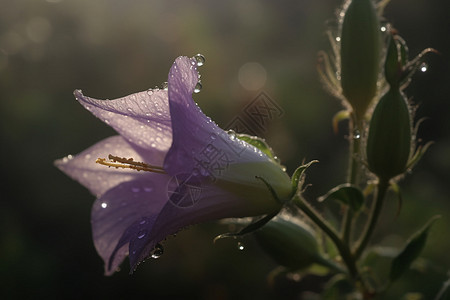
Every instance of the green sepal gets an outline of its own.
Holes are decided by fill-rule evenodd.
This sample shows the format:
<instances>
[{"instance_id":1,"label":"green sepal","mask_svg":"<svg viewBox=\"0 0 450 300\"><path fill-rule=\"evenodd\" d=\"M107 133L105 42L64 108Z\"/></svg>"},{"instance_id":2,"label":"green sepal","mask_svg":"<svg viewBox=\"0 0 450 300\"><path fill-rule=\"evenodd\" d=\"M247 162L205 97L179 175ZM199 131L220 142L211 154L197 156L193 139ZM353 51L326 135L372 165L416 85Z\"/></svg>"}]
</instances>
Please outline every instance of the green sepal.
<instances>
[{"instance_id":1,"label":"green sepal","mask_svg":"<svg viewBox=\"0 0 450 300\"><path fill-rule=\"evenodd\" d=\"M291 178L292 184L292 195L296 195L295 194L300 186L302 185L304 171L305 172L312 164L320 162L317 160L313 160L306 164L299 166L294 172Z\"/></svg>"},{"instance_id":2,"label":"green sepal","mask_svg":"<svg viewBox=\"0 0 450 300\"><path fill-rule=\"evenodd\" d=\"M330 199L338 200L340 202L348 206L355 212L359 211L362 206L364 202L364 196L362 191L357 187L353 185L349 184L342 184L337 186L332 189L326 194L317 199L321 202Z\"/></svg>"},{"instance_id":3,"label":"green sepal","mask_svg":"<svg viewBox=\"0 0 450 300\"><path fill-rule=\"evenodd\" d=\"M236 137L257 148L260 150L270 158L275 161L276 161L276 157L272 148L268 145L264 139L258 137L245 134L236 134Z\"/></svg>"},{"instance_id":4,"label":"green sepal","mask_svg":"<svg viewBox=\"0 0 450 300\"><path fill-rule=\"evenodd\" d=\"M271 220L280 212L278 210L277 212L267 215L248 225L238 232L236 233L227 233L221 234L215 237L213 241L215 243L217 240L225 238L234 238L242 236L247 234L252 233L268 223Z\"/></svg>"},{"instance_id":5,"label":"green sepal","mask_svg":"<svg viewBox=\"0 0 450 300\"><path fill-rule=\"evenodd\" d=\"M391 281L395 281L409 268L411 264L419 255L425 245L429 230L431 226L441 216L437 215L429 220L426 225L414 234L408 241L404 249L396 256L392 262L389 277Z\"/></svg>"},{"instance_id":6,"label":"green sepal","mask_svg":"<svg viewBox=\"0 0 450 300\"><path fill-rule=\"evenodd\" d=\"M432 48L427 48L417 55L414 59L410 61L405 65L404 64L402 75L400 79L400 86L402 90L407 87L409 83L411 80L411 78L421 66L423 64L424 60L426 54L431 53L439 53L438 51Z\"/></svg>"},{"instance_id":7,"label":"green sepal","mask_svg":"<svg viewBox=\"0 0 450 300\"><path fill-rule=\"evenodd\" d=\"M407 169L409 169L413 168L426 152L428 149L433 143L434 142L429 142L422 146L419 146L418 148L412 157L409 161L407 167Z\"/></svg>"}]
</instances>

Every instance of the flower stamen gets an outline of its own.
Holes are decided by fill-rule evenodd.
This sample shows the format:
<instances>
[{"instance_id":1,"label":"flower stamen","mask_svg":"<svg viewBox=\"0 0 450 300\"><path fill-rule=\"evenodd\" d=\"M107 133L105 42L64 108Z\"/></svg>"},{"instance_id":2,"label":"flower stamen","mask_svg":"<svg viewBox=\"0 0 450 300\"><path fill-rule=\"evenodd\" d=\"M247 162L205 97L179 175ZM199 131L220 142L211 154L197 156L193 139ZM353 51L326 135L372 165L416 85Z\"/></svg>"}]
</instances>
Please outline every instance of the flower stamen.
<instances>
[{"instance_id":1,"label":"flower stamen","mask_svg":"<svg viewBox=\"0 0 450 300\"><path fill-rule=\"evenodd\" d=\"M138 162L133 160L133 158L124 158L116 156L109 154L108 157L109 161L104 158L97 158L96 163L110 167L129 169L140 171L144 171L157 173L166 174L163 168L158 166L154 166L143 162Z\"/></svg>"}]
</instances>

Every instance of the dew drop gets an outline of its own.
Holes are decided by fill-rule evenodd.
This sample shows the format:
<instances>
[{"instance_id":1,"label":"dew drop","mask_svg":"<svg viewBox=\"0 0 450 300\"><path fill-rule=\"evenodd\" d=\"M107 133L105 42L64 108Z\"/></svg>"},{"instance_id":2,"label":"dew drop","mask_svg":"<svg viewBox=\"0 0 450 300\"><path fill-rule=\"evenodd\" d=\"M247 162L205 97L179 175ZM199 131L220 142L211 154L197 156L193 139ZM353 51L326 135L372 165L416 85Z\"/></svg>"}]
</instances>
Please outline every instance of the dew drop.
<instances>
[{"instance_id":1,"label":"dew drop","mask_svg":"<svg viewBox=\"0 0 450 300\"><path fill-rule=\"evenodd\" d=\"M199 93L201 91L202 87L202 85L200 81L198 82L197 83L194 89L194 93Z\"/></svg>"},{"instance_id":2,"label":"dew drop","mask_svg":"<svg viewBox=\"0 0 450 300\"><path fill-rule=\"evenodd\" d=\"M140 225L144 225L146 222L146 220L143 220L139 222Z\"/></svg>"},{"instance_id":3,"label":"dew drop","mask_svg":"<svg viewBox=\"0 0 450 300\"><path fill-rule=\"evenodd\" d=\"M236 138L236 132L233 130L231 129L227 131L228 134L231 140L235 140Z\"/></svg>"},{"instance_id":4,"label":"dew drop","mask_svg":"<svg viewBox=\"0 0 450 300\"><path fill-rule=\"evenodd\" d=\"M168 82L163 82L161 86L161 89L166 90L168 90Z\"/></svg>"},{"instance_id":5,"label":"dew drop","mask_svg":"<svg viewBox=\"0 0 450 300\"><path fill-rule=\"evenodd\" d=\"M153 250L151 256L151 258L156 259L160 258L163 254L164 253L164 249L162 245L158 243Z\"/></svg>"},{"instance_id":6,"label":"dew drop","mask_svg":"<svg viewBox=\"0 0 450 300\"><path fill-rule=\"evenodd\" d=\"M144 187L144 191L147 192L151 192L153 189L154 188L148 187Z\"/></svg>"},{"instance_id":7,"label":"dew drop","mask_svg":"<svg viewBox=\"0 0 450 300\"><path fill-rule=\"evenodd\" d=\"M420 66L420 71L422 72L426 72L428 69L428 64L426 63L422 63Z\"/></svg>"},{"instance_id":8,"label":"dew drop","mask_svg":"<svg viewBox=\"0 0 450 300\"><path fill-rule=\"evenodd\" d=\"M147 233L147 232L146 230L142 230L138 232L137 237L139 239L141 239L145 237Z\"/></svg>"},{"instance_id":9,"label":"dew drop","mask_svg":"<svg viewBox=\"0 0 450 300\"><path fill-rule=\"evenodd\" d=\"M138 187L133 187L132 186L131 191L135 193L140 192L140 188Z\"/></svg>"},{"instance_id":10,"label":"dew drop","mask_svg":"<svg viewBox=\"0 0 450 300\"><path fill-rule=\"evenodd\" d=\"M353 137L355 140L362 138L361 137L361 135L359 131L357 130L355 130Z\"/></svg>"},{"instance_id":11,"label":"dew drop","mask_svg":"<svg viewBox=\"0 0 450 300\"><path fill-rule=\"evenodd\" d=\"M386 26L381 26L380 30L383 32L386 32L387 29Z\"/></svg>"},{"instance_id":12,"label":"dew drop","mask_svg":"<svg viewBox=\"0 0 450 300\"><path fill-rule=\"evenodd\" d=\"M205 62L205 57L201 54L196 54L194 57L195 61L196 59L197 65L198 67L203 66Z\"/></svg>"},{"instance_id":13,"label":"dew drop","mask_svg":"<svg viewBox=\"0 0 450 300\"><path fill-rule=\"evenodd\" d=\"M245 249L245 245L243 243L239 242L238 241L237 246L238 250L243 251Z\"/></svg>"},{"instance_id":14,"label":"dew drop","mask_svg":"<svg viewBox=\"0 0 450 300\"><path fill-rule=\"evenodd\" d=\"M149 96L153 95L153 90L151 89L149 89L148 88L147 93Z\"/></svg>"},{"instance_id":15,"label":"dew drop","mask_svg":"<svg viewBox=\"0 0 450 300\"><path fill-rule=\"evenodd\" d=\"M340 38L339 36L334 39L338 42L342 41L341 40L341 36Z\"/></svg>"},{"instance_id":16,"label":"dew drop","mask_svg":"<svg viewBox=\"0 0 450 300\"><path fill-rule=\"evenodd\" d=\"M105 208L109 205L105 202L103 202L102 204L101 202L101 207L104 208Z\"/></svg>"}]
</instances>

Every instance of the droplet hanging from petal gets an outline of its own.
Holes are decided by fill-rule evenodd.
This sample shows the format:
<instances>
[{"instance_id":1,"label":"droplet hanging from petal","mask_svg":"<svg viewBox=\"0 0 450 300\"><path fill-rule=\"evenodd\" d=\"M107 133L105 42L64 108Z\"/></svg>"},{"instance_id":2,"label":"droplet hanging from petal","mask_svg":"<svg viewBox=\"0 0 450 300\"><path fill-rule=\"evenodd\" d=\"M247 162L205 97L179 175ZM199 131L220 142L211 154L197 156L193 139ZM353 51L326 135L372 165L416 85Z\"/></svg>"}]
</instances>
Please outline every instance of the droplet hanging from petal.
<instances>
[{"instance_id":1,"label":"droplet hanging from petal","mask_svg":"<svg viewBox=\"0 0 450 300\"><path fill-rule=\"evenodd\" d=\"M205 62L205 57L201 54L196 54L194 57L195 61L196 59L197 65L198 67L203 66Z\"/></svg>"},{"instance_id":2,"label":"droplet hanging from petal","mask_svg":"<svg viewBox=\"0 0 450 300\"><path fill-rule=\"evenodd\" d=\"M202 87L202 85L200 81L199 80L194 88L194 93L199 93L201 91Z\"/></svg>"}]
</instances>

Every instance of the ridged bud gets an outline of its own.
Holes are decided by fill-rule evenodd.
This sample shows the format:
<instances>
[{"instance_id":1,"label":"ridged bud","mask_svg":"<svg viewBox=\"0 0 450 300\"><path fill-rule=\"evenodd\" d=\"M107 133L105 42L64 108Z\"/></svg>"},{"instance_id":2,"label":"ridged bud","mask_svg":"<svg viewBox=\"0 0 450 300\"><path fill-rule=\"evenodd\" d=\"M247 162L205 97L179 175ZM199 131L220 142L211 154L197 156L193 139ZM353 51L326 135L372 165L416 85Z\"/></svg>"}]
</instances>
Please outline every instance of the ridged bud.
<instances>
[{"instance_id":1,"label":"ridged bud","mask_svg":"<svg viewBox=\"0 0 450 300\"><path fill-rule=\"evenodd\" d=\"M317 242L312 230L304 224L298 222L292 218L281 217L279 215L254 233L257 240L262 248L279 264L291 269L300 269L305 268L312 264L321 260L320 257Z\"/></svg>"},{"instance_id":2,"label":"ridged bud","mask_svg":"<svg viewBox=\"0 0 450 300\"><path fill-rule=\"evenodd\" d=\"M412 142L412 137L411 120L409 108L405 95L397 88L391 88L380 100L376 106L371 119L370 124L366 147L367 163L370 171L376 175L381 179L388 180L406 171L411 152Z\"/></svg>"},{"instance_id":3,"label":"ridged bud","mask_svg":"<svg viewBox=\"0 0 450 300\"><path fill-rule=\"evenodd\" d=\"M342 92L347 101L352 107L357 119L362 119L377 91L377 84L380 68L381 38L380 24L376 9L372 0L352 0L347 2L341 14L343 17L341 21L340 42L340 72Z\"/></svg>"}]
</instances>

